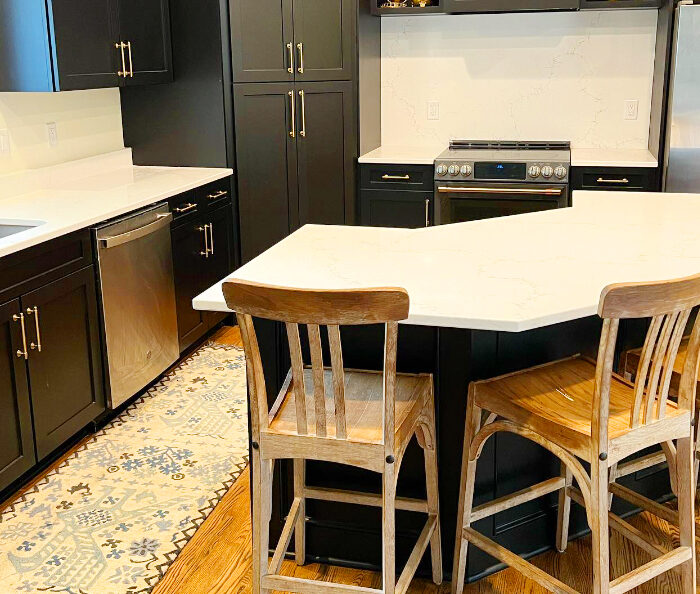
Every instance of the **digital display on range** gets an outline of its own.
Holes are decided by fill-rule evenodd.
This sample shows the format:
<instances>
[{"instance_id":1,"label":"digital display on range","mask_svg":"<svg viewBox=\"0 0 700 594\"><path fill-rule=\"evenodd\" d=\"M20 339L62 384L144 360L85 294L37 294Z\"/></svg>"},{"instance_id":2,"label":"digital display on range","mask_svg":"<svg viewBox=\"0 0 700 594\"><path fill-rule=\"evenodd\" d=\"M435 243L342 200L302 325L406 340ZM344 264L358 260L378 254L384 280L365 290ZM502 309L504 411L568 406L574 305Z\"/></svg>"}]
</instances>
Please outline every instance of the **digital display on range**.
<instances>
[{"instance_id":1,"label":"digital display on range","mask_svg":"<svg viewBox=\"0 0 700 594\"><path fill-rule=\"evenodd\" d=\"M526 163L509 163L487 162L476 162L474 166L474 178L488 180L500 179L507 180L526 180Z\"/></svg>"}]
</instances>

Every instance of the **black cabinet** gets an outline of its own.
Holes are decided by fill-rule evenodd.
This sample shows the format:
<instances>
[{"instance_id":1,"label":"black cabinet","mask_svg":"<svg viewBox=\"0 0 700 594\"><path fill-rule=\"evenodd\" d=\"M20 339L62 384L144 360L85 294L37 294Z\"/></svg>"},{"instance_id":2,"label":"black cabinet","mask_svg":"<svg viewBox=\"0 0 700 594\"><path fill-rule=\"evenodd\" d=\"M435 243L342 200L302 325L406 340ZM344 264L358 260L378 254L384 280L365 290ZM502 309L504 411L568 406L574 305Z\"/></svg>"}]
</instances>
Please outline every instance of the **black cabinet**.
<instances>
[{"instance_id":1,"label":"black cabinet","mask_svg":"<svg viewBox=\"0 0 700 594\"><path fill-rule=\"evenodd\" d=\"M230 179L225 180L184 195L182 199L174 199L175 203L195 204L194 209L174 221L172 231L173 262L179 342L181 352L188 348L224 318L225 314L193 310L192 299L206 289L231 273L234 269L233 246L233 211L229 193Z\"/></svg>"},{"instance_id":2,"label":"black cabinet","mask_svg":"<svg viewBox=\"0 0 700 594\"><path fill-rule=\"evenodd\" d=\"M356 139L352 87L350 82L323 82L317 83L294 84L272 83L235 85L234 94L238 164L241 259L246 262L285 237L289 232L306 223L341 224L352 221L354 206L354 159Z\"/></svg>"},{"instance_id":3,"label":"black cabinet","mask_svg":"<svg viewBox=\"0 0 700 594\"><path fill-rule=\"evenodd\" d=\"M101 360L100 339L94 269L90 266L22 296L21 303L25 319L27 340L29 344L27 363L29 375L37 454L40 460L52 452L105 410Z\"/></svg>"},{"instance_id":4,"label":"black cabinet","mask_svg":"<svg viewBox=\"0 0 700 594\"><path fill-rule=\"evenodd\" d=\"M571 185L573 190L641 191L652 192L660 190L659 168L631 168L609 167L572 167L571 174Z\"/></svg>"},{"instance_id":5,"label":"black cabinet","mask_svg":"<svg viewBox=\"0 0 700 594\"><path fill-rule=\"evenodd\" d=\"M335 80L350 80L352 76L354 28L355 0L240 0L231 4L231 21L234 82L277 82Z\"/></svg>"},{"instance_id":6,"label":"black cabinet","mask_svg":"<svg viewBox=\"0 0 700 594\"><path fill-rule=\"evenodd\" d=\"M433 182L433 173L434 169L432 165L414 165L408 166L392 164L360 164L360 224L368 226L414 228L430 226L433 222L434 203Z\"/></svg>"},{"instance_id":7,"label":"black cabinet","mask_svg":"<svg viewBox=\"0 0 700 594\"><path fill-rule=\"evenodd\" d=\"M19 299L0 305L0 492L32 467L36 462L26 367L22 353L24 349L23 345L20 315L22 311Z\"/></svg>"},{"instance_id":8,"label":"black cabinet","mask_svg":"<svg viewBox=\"0 0 700 594\"><path fill-rule=\"evenodd\" d=\"M21 0L6 0L0 4L0 37L3 41L3 50L0 56L0 91L55 91L99 88L172 81L170 37L167 0L48 0L44 2Z\"/></svg>"}]
</instances>

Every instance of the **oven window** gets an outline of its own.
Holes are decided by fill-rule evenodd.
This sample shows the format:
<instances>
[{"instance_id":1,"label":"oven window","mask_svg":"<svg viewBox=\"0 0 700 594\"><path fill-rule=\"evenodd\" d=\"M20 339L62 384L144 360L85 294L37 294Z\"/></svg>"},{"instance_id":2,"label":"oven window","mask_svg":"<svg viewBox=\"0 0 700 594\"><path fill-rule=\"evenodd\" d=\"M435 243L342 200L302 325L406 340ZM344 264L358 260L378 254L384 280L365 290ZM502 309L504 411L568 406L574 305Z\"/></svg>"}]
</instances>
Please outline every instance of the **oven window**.
<instances>
[{"instance_id":1,"label":"oven window","mask_svg":"<svg viewBox=\"0 0 700 594\"><path fill-rule=\"evenodd\" d=\"M461 198L451 194L449 198L441 197L441 223L451 223L464 222L554 209L561 206L559 200L555 198L547 199L542 198L525 200L519 199Z\"/></svg>"}]
</instances>

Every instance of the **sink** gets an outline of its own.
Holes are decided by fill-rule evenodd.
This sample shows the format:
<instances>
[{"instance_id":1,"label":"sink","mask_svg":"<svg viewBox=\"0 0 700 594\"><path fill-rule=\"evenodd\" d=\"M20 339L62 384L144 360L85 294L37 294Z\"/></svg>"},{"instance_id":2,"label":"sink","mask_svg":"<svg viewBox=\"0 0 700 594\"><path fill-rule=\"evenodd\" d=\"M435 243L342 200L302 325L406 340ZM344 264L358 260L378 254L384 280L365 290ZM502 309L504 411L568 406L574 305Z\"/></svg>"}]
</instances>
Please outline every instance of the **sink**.
<instances>
[{"instance_id":1,"label":"sink","mask_svg":"<svg viewBox=\"0 0 700 594\"><path fill-rule=\"evenodd\" d=\"M0 219L0 239L20 233L37 227L46 223L44 221L11 220L6 220Z\"/></svg>"}]
</instances>

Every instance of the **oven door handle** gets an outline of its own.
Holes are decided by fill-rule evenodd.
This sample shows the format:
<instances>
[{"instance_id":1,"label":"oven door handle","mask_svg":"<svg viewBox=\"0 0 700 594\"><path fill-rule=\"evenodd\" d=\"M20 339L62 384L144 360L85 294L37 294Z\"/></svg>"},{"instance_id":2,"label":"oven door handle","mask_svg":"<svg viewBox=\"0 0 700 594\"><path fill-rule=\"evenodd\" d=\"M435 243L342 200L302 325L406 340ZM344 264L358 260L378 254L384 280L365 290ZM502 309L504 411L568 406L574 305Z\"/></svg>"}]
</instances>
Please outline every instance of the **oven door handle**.
<instances>
[{"instance_id":1,"label":"oven door handle","mask_svg":"<svg viewBox=\"0 0 700 594\"><path fill-rule=\"evenodd\" d=\"M509 188L471 187L458 187L438 186L438 192L443 193L468 193L485 194L536 195L559 196L563 195L563 190L559 188L532 189L530 188Z\"/></svg>"}]
</instances>

